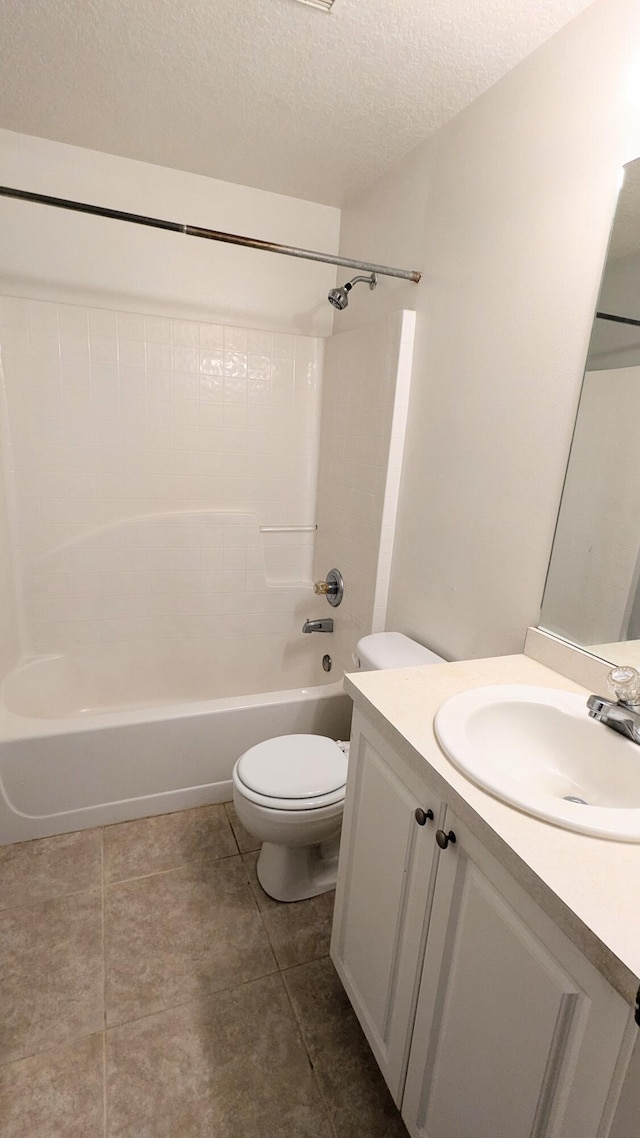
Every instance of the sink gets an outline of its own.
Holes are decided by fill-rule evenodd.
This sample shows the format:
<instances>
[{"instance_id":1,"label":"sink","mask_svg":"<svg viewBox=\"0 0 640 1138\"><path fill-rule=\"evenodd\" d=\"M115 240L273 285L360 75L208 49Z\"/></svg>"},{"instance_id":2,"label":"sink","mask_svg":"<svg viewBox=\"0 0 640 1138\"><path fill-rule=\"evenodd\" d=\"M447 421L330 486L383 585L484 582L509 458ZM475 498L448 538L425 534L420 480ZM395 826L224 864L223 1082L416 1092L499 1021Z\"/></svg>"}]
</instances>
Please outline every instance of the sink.
<instances>
[{"instance_id":1,"label":"sink","mask_svg":"<svg viewBox=\"0 0 640 1138\"><path fill-rule=\"evenodd\" d=\"M519 685L496 685L463 691L443 703L434 720L436 736L447 757L472 781L496 797L528 813L565 828L608 839L640 842L640 746L587 716L586 696L554 689Z\"/></svg>"}]
</instances>

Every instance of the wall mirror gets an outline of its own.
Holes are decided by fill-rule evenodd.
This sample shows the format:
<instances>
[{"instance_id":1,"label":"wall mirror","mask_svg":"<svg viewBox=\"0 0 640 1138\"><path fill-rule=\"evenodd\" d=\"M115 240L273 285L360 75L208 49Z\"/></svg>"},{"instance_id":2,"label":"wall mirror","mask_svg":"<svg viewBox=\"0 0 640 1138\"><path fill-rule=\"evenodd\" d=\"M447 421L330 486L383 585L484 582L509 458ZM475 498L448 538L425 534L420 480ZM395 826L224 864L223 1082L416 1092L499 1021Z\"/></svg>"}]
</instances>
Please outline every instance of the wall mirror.
<instances>
[{"instance_id":1,"label":"wall mirror","mask_svg":"<svg viewBox=\"0 0 640 1138\"><path fill-rule=\"evenodd\" d=\"M540 627L613 662L640 664L640 158L625 167L592 333L581 396L540 617Z\"/></svg>"}]
</instances>

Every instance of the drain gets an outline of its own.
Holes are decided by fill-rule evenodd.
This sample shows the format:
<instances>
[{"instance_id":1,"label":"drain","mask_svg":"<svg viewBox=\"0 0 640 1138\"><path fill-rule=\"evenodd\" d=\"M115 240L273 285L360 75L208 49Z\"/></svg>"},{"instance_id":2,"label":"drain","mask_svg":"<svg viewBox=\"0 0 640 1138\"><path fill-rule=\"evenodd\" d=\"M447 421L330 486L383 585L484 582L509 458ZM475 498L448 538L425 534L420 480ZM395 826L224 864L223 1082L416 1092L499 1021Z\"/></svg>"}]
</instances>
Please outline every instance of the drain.
<instances>
[{"instance_id":1,"label":"drain","mask_svg":"<svg viewBox=\"0 0 640 1138\"><path fill-rule=\"evenodd\" d=\"M568 795L569 796L563 796L563 800L575 803L584 805L588 805L587 801L580 797Z\"/></svg>"}]
</instances>

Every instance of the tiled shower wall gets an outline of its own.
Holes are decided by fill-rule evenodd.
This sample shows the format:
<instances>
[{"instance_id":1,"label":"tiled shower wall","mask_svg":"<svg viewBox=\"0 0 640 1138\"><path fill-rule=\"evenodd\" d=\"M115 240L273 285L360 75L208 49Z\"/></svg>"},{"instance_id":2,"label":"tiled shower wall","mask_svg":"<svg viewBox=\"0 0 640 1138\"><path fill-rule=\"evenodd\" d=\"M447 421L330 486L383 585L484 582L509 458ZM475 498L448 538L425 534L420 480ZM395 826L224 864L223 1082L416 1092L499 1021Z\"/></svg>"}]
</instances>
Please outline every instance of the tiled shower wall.
<instances>
[{"instance_id":1,"label":"tiled shower wall","mask_svg":"<svg viewBox=\"0 0 640 1138\"><path fill-rule=\"evenodd\" d=\"M330 648L339 667L353 671L353 653L359 638L369 632L385 630L387 598L410 385L415 319L415 312L403 311L332 337L325 346L318 495L318 528L314 566L316 577L323 577L334 565L340 569L345 581L345 599L335 611L335 634Z\"/></svg>"},{"instance_id":2,"label":"tiled shower wall","mask_svg":"<svg viewBox=\"0 0 640 1138\"><path fill-rule=\"evenodd\" d=\"M253 636L253 651L266 636L271 657L299 627L299 609L309 594L315 508L321 341L311 338L139 314L7 297L0 300L0 347L7 401L12 532L19 567L17 584L23 619L24 653L58 652L96 643L148 644L151 653L157 641Z\"/></svg>"}]
</instances>

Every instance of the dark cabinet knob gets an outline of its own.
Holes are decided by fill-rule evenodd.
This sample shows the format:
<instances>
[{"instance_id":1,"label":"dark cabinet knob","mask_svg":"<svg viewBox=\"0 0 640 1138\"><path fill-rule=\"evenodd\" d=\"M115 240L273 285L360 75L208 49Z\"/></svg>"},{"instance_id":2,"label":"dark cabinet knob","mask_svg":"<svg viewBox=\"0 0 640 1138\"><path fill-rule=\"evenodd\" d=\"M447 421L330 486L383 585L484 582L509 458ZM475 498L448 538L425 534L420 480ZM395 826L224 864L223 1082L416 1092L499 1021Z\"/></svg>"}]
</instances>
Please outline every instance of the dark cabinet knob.
<instances>
[{"instance_id":1,"label":"dark cabinet knob","mask_svg":"<svg viewBox=\"0 0 640 1138\"><path fill-rule=\"evenodd\" d=\"M435 836L438 846L443 850L447 848L450 843L456 843L456 838L455 834L452 830L447 833L442 829L438 829Z\"/></svg>"},{"instance_id":2,"label":"dark cabinet knob","mask_svg":"<svg viewBox=\"0 0 640 1138\"><path fill-rule=\"evenodd\" d=\"M415 818L418 825L423 826L426 824L427 820L433 820L434 816L433 810L429 809L425 811L421 808L417 808L415 811Z\"/></svg>"}]
</instances>

